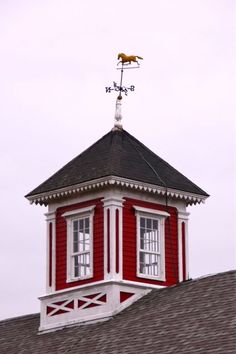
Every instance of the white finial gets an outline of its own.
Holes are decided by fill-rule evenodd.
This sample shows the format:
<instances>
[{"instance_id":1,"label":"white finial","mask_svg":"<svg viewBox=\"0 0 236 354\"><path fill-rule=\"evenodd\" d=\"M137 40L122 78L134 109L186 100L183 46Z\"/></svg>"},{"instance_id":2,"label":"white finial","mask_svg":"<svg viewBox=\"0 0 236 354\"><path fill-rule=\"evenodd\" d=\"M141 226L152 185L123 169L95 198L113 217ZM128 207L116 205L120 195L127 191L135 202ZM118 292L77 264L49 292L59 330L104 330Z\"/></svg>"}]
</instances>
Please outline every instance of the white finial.
<instances>
[{"instance_id":1,"label":"white finial","mask_svg":"<svg viewBox=\"0 0 236 354\"><path fill-rule=\"evenodd\" d=\"M115 117L115 122L114 126L115 130L116 128L118 129L122 129L122 125L121 122L122 118L121 109L121 103L122 97L120 94L117 98L116 102Z\"/></svg>"}]
</instances>

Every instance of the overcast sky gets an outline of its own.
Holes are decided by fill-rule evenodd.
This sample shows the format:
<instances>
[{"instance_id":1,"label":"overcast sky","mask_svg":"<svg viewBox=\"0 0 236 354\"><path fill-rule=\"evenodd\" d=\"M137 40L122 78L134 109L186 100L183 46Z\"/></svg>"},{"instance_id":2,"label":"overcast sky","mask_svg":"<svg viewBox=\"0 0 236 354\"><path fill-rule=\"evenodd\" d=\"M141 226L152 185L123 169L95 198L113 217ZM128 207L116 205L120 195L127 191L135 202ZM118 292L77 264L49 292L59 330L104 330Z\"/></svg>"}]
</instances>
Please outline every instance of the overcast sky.
<instances>
[{"instance_id":1,"label":"overcast sky","mask_svg":"<svg viewBox=\"0 0 236 354\"><path fill-rule=\"evenodd\" d=\"M134 83L136 91L123 100L123 125L125 129L211 195L205 204L188 208L191 214L189 229L190 255L190 276L194 278L211 273L220 272L235 268L235 128L234 124L235 114L235 0L149 0L145 1L77 0L0 0L0 111L1 131L0 152L1 178L0 189L1 200L0 279L1 288L0 319L40 311L37 297L45 293L45 216L46 208L29 204L24 196L69 161L109 131L113 125L116 93L105 94L105 87L120 79L116 68L118 52L138 55L144 57L139 70L126 70L123 82L128 86Z\"/></svg>"}]
</instances>

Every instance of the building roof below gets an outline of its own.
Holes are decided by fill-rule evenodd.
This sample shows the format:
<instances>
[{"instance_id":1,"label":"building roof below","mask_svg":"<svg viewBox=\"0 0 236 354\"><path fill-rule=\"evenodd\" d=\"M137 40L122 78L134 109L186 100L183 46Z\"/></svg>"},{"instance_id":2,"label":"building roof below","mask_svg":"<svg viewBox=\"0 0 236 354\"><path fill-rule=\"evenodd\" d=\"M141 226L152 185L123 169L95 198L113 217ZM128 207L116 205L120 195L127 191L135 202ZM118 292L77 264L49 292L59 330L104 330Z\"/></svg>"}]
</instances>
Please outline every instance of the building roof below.
<instances>
[{"instance_id":1,"label":"building roof below","mask_svg":"<svg viewBox=\"0 0 236 354\"><path fill-rule=\"evenodd\" d=\"M235 353L236 343L236 309L235 305L236 295L236 270L188 281L175 286L159 290L153 290L147 295L109 320L105 322L72 327L53 332L38 335L39 315L30 315L11 319L0 322L0 352L10 354L32 353L37 354L63 354L67 353L74 354L81 353L85 354L134 353L160 353L164 354L173 353L183 354L196 353L200 354L215 353Z\"/></svg>"}]
</instances>

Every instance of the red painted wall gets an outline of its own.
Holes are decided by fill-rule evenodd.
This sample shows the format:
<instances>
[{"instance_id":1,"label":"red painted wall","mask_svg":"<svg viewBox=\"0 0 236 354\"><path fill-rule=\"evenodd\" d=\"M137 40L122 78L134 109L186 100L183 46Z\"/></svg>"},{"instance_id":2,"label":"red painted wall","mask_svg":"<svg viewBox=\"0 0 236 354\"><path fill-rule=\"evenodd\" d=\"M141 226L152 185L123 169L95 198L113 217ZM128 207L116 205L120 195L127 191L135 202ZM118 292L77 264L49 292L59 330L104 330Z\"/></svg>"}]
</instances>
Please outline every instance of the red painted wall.
<instances>
[{"instance_id":1,"label":"red painted wall","mask_svg":"<svg viewBox=\"0 0 236 354\"><path fill-rule=\"evenodd\" d=\"M58 208L56 214L56 290L64 289L86 284L104 279L104 267L103 265L104 261L103 236L104 232L103 215L103 204L99 199L94 200L90 200L89 202L85 202L64 207ZM65 218L61 216L63 213L77 209L87 207L91 205L96 205L94 214L93 255L94 256L93 263L94 267L93 271L94 277L89 279L74 282L66 283L66 266L67 262L66 258L67 254L66 250L67 244L67 229L66 222Z\"/></svg>"},{"instance_id":2,"label":"red painted wall","mask_svg":"<svg viewBox=\"0 0 236 354\"><path fill-rule=\"evenodd\" d=\"M126 198L126 202L124 202L123 215L123 275L124 279L134 281L159 285L163 285L167 286L175 284L178 282L178 232L177 209L173 207L167 207L162 205ZM171 216L165 220L165 260L166 282L146 279L136 276L137 263L136 254L137 249L136 238L136 219L134 205L168 212Z\"/></svg>"}]
</instances>

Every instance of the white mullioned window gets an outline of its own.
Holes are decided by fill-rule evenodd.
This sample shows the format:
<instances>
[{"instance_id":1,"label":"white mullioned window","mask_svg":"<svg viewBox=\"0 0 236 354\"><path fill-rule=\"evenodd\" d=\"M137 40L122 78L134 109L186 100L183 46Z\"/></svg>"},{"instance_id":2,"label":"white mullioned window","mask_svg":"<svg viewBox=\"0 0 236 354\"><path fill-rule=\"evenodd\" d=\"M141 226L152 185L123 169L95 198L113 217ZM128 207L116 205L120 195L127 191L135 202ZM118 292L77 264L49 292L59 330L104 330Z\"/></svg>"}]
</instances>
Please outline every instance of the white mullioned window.
<instances>
[{"instance_id":1,"label":"white mullioned window","mask_svg":"<svg viewBox=\"0 0 236 354\"><path fill-rule=\"evenodd\" d=\"M95 205L90 207L74 210L63 214L67 221L67 282L90 278L93 276L93 217Z\"/></svg>"},{"instance_id":2,"label":"white mullioned window","mask_svg":"<svg viewBox=\"0 0 236 354\"><path fill-rule=\"evenodd\" d=\"M147 208L143 208L138 206L134 206L136 211L137 223L137 276L147 278L159 280L165 280L165 241L164 234L165 222L165 218L170 215L166 212L165 212Z\"/></svg>"},{"instance_id":3,"label":"white mullioned window","mask_svg":"<svg viewBox=\"0 0 236 354\"><path fill-rule=\"evenodd\" d=\"M91 244L89 216L84 218L80 218L73 220L73 243L71 255L72 259L72 265L73 277L76 278L78 277L81 278L91 275Z\"/></svg>"}]
</instances>

